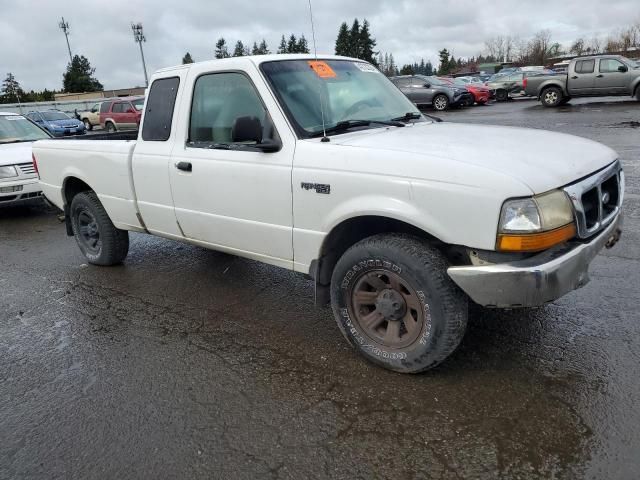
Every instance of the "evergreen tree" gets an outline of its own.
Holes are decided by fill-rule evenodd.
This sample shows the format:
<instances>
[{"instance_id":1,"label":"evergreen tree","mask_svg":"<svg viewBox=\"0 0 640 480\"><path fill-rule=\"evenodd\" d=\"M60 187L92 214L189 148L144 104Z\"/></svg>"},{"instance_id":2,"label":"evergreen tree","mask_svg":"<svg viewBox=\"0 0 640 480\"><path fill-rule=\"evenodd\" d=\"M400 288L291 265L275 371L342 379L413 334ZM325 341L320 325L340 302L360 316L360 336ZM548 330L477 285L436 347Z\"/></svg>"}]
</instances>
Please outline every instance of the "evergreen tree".
<instances>
[{"instance_id":1,"label":"evergreen tree","mask_svg":"<svg viewBox=\"0 0 640 480\"><path fill-rule=\"evenodd\" d=\"M182 60L182 64L189 64L194 63L193 59L188 51L183 58Z\"/></svg>"},{"instance_id":2,"label":"evergreen tree","mask_svg":"<svg viewBox=\"0 0 640 480\"><path fill-rule=\"evenodd\" d=\"M428 76L432 76L434 73L434 71L432 63L429 61L428 61L425 66L425 72L424 74Z\"/></svg>"},{"instance_id":3,"label":"evergreen tree","mask_svg":"<svg viewBox=\"0 0 640 480\"><path fill-rule=\"evenodd\" d=\"M389 67L388 65L389 71L389 75L392 76L396 76L398 73L397 67L395 63L394 58L392 53L390 53L389 56Z\"/></svg>"},{"instance_id":4,"label":"evergreen tree","mask_svg":"<svg viewBox=\"0 0 640 480\"><path fill-rule=\"evenodd\" d=\"M218 59L227 58L230 56L228 50L227 46L226 41L222 36L216 43L215 50L215 58Z\"/></svg>"},{"instance_id":5,"label":"evergreen tree","mask_svg":"<svg viewBox=\"0 0 640 480\"><path fill-rule=\"evenodd\" d=\"M244 56L245 54L245 49L243 44L242 41L238 40L235 45L234 51L233 52L233 56L236 57Z\"/></svg>"},{"instance_id":6,"label":"evergreen tree","mask_svg":"<svg viewBox=\"0 0 640 480\"><path fill-rule=\"evenodd\" d=\"M260 53L259 48L256 42L254 41L251 52L252 55L259 55Z\"/></svg>"},{"instance_id":7,"label":"evergreen tree","mask_svg":"<svg viewBox=\"0 0 640 480\"><path fill-rule=\"evenodd\" d=\"M361 47L360 42L361 42L360 33L360 25L358 19L356 18L353 23L350 31L349 32L349 37L348 52L347 56L356 58L360 58L361 51Z\"/></svg>"},{"instance_id":8,"label":"evergreen tree","mask_svg":"<svg viewBox=\"0 0 640 480\"><path fill-rule=\"evenodd\" d=\"M289 37L286 48L286 53L298 53L297 50L298 44L296 36L292 33Z\"/></svg>"},{"instance_id":9,"label":"evergreen tree","mask_svg":"<svg viewBox=\"0 0 640 480\"><path fill-rule=\"evenodd\" d=\"M441 75L447 74L449 71L450 66L449 61L449 54L448 50L445 48L440 51L439 50L440 65L438 73Z\"/></svg>"},{"instance_id":10,"label":"evergreen tree","mask_svg":"<svg viewBox=\"0 0 640 480\"><path fill-rule=\"evenodd\" d=\"M88 92L103 91L103 86L93 75L95 71L91 66L87 58L83 56L75 55L67 67L67 71L63 75L63 88L66 93L75 92Z\"/></svg>"},{"instance_id":11,"label":"evergreen tree","mask_svg":"<svg viewBox=\"0 0 640 480\"><path fill-rule=\"evenodd\" d=\"M284 35L282 35L281 40L279 47L277 51L278 54L283 54L287 53L287 43Z\"/></svg>"},{"instance_id":12,"label":"evergreen tree","mask_svg":"<svg viewBox=\"0 0 640 480\"><path fill-rule=\"evenodd\" d=\"M267 46L267 44L265 40L263 39L260 44L258 48L258 54L263 55L269 54L270 52Z\"/></svg>"},{"instance_id":13,"label":"evergreen tree","mask_svg":"<svg viewBox=\"0 0 640 480\"><path fill-rule=\"evenodd\" d=\"M346 22L343 22L340 27L337 38L335 44L335 55L349 56L349 45L350 41L349 34L349 30Z\"/></svg>"},{"instance_id":14,"label":"evergreen tree","mask_svg":"<svg viewBox=\"0 0 640 480\"><path fill-rule=\"evenodd\" d=\"M7 77L5 79L2 84L2 88L0 91L2 94L2 103L11 103L23 101L24 94L20 85L12 73L7 73Z\"/></svg>"},{"instance_id":15,"label":"evergreen tree","mask_svg":"<svg viewBox=\"0 0 640 480\"><path fill-rule=\"evenodd\" d=\"M300 38L298 40L296 48L297 53L309 53L309 50L307 41L303 33Z\"/></svg>"},{"instance_id":16,"label":"evergreen tree","mask_svg":"<svg viewBox=\"0 0 640 480\"><path fill-rule=\"evenodd\" d=\"M369 29L369 23L365 18L364 20L358 36L358 40L359 55L356 57L369 62L375 64L377 63L374 55L374 49L376 42L371 36Z\"/></svg>"}]
</instances>

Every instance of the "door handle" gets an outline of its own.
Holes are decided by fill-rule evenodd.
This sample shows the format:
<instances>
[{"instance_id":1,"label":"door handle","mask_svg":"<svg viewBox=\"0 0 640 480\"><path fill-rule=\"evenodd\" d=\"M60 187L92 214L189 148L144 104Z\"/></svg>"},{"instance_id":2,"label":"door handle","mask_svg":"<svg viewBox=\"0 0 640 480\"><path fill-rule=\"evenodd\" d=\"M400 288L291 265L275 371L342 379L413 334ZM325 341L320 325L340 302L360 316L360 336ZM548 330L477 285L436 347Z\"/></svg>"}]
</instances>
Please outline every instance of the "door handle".
<instances>
[{"instance_id":1,"label":"door handle","mask_svg":"<svg viewBox=\"0 0 640 480\"><path fill-rule=\"evenodd\" d=\"M175 164L176 168L180 170L188 172L192 172L192 162L180 161Z\"/></svg>"},{"instance_id":2,"label":"door handle","mask_svg":"<svg viewBox=\"0 0 640 480\"><path fill-rule=\"evenodd\" d=\"M580 77L576 76L572 76L571 79L577 79Z\"/></svg>"},{"instance_id":3,"label":"door handle","mask_svg":"<svg viewBox=\"0 0 640 480\"><path fill-rule=\"evenodd\" d=\"M603 76L604 75L600 74L595 77L597 78L602 78Z\"/></svg>"}]
</instances>

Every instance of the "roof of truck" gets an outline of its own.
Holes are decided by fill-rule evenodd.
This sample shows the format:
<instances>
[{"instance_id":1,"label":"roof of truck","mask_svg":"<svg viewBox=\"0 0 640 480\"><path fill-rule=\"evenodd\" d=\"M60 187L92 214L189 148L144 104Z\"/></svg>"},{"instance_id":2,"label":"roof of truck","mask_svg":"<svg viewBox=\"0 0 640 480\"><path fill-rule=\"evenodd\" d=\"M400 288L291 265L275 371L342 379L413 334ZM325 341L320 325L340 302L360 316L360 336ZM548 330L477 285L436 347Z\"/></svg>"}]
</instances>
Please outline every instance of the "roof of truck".
<instances>
[{"instance_id":1,"label":"roof of truck","mask_svg":"<svg viewBox=\"0 0 640 480\"><path fill-rule=\"evenodd\" d=\"M231 57L220 59L216 59L169 67L157 70L157 73L172 71L191 68L192 65L196 65L209 64L217 66L227 62L230 66L245 63L252 63L256 65L267 62L274 61L297 60L314 60L317 58L320 60L347 60L363 62L365 61L360 59L333 55L323 55L303 54L269 54L267 55L257 55L237 57Z\"/></svg>"}]
</instances>

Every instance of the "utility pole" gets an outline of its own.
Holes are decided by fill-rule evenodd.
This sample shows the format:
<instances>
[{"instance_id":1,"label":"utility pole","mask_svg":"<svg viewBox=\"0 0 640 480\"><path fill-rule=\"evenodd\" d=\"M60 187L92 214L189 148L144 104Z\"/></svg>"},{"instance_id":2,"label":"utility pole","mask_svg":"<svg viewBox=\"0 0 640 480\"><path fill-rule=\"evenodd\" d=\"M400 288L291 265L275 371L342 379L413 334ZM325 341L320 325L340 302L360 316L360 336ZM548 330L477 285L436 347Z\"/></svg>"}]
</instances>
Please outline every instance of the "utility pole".
<instances>
[{"instance_id":1,"label":"utility pole","mask_svg":"<svg viewBox=\"0 0 640 480\"><path fill-rule=\"evenodd\" d=\"M142 62L144 72L145 82L145 86L149 87L148 86L148 79L145 61L142 44L142 43L147 41L143 33L143 27L141 23L136 24L132 23L131 26L135 41L139 45Z\"/></svg>"},{"instance_id":2,"label":"utility pole","mask_svg":"<svg viewBox=\"0 0 640 480\"><path fill-rule=\"evenodd\" d=\"M64 17L62 17L60 22L59 23L59 28L64 32L68 49L69 56L70 60L71 63L72 61L72 55L69 42L68 36L70 28L69 27L69 23L65 21Z\"/></svg>"}]
</instances>

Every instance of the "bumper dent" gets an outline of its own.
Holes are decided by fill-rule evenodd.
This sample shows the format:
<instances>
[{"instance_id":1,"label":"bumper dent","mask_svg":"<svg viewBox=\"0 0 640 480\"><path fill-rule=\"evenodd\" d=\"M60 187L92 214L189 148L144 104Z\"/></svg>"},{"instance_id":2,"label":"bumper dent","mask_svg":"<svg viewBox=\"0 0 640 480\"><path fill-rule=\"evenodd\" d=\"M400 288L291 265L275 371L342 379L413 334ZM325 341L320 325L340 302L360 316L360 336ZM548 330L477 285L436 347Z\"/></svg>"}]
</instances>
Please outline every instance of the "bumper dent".
<instances>
[{"instance_id":1,"label":"bumper dent","mask_svg":"<svg viewBox=\"0 0 640 480\"><path fill-rule=\"evenodd\" d=\"M589 281L588 268L590 263L604 247L611 248L620 238L622 226L622 216L620 213L605 229L587 243L573 242L556 247L524 260L510 263L481 266L470 266L450 267L447 272L454 282L475 302L486 307L509 308L539 306L559 298L567 293L583 286Z\"/></svg>"}]
</instances>

